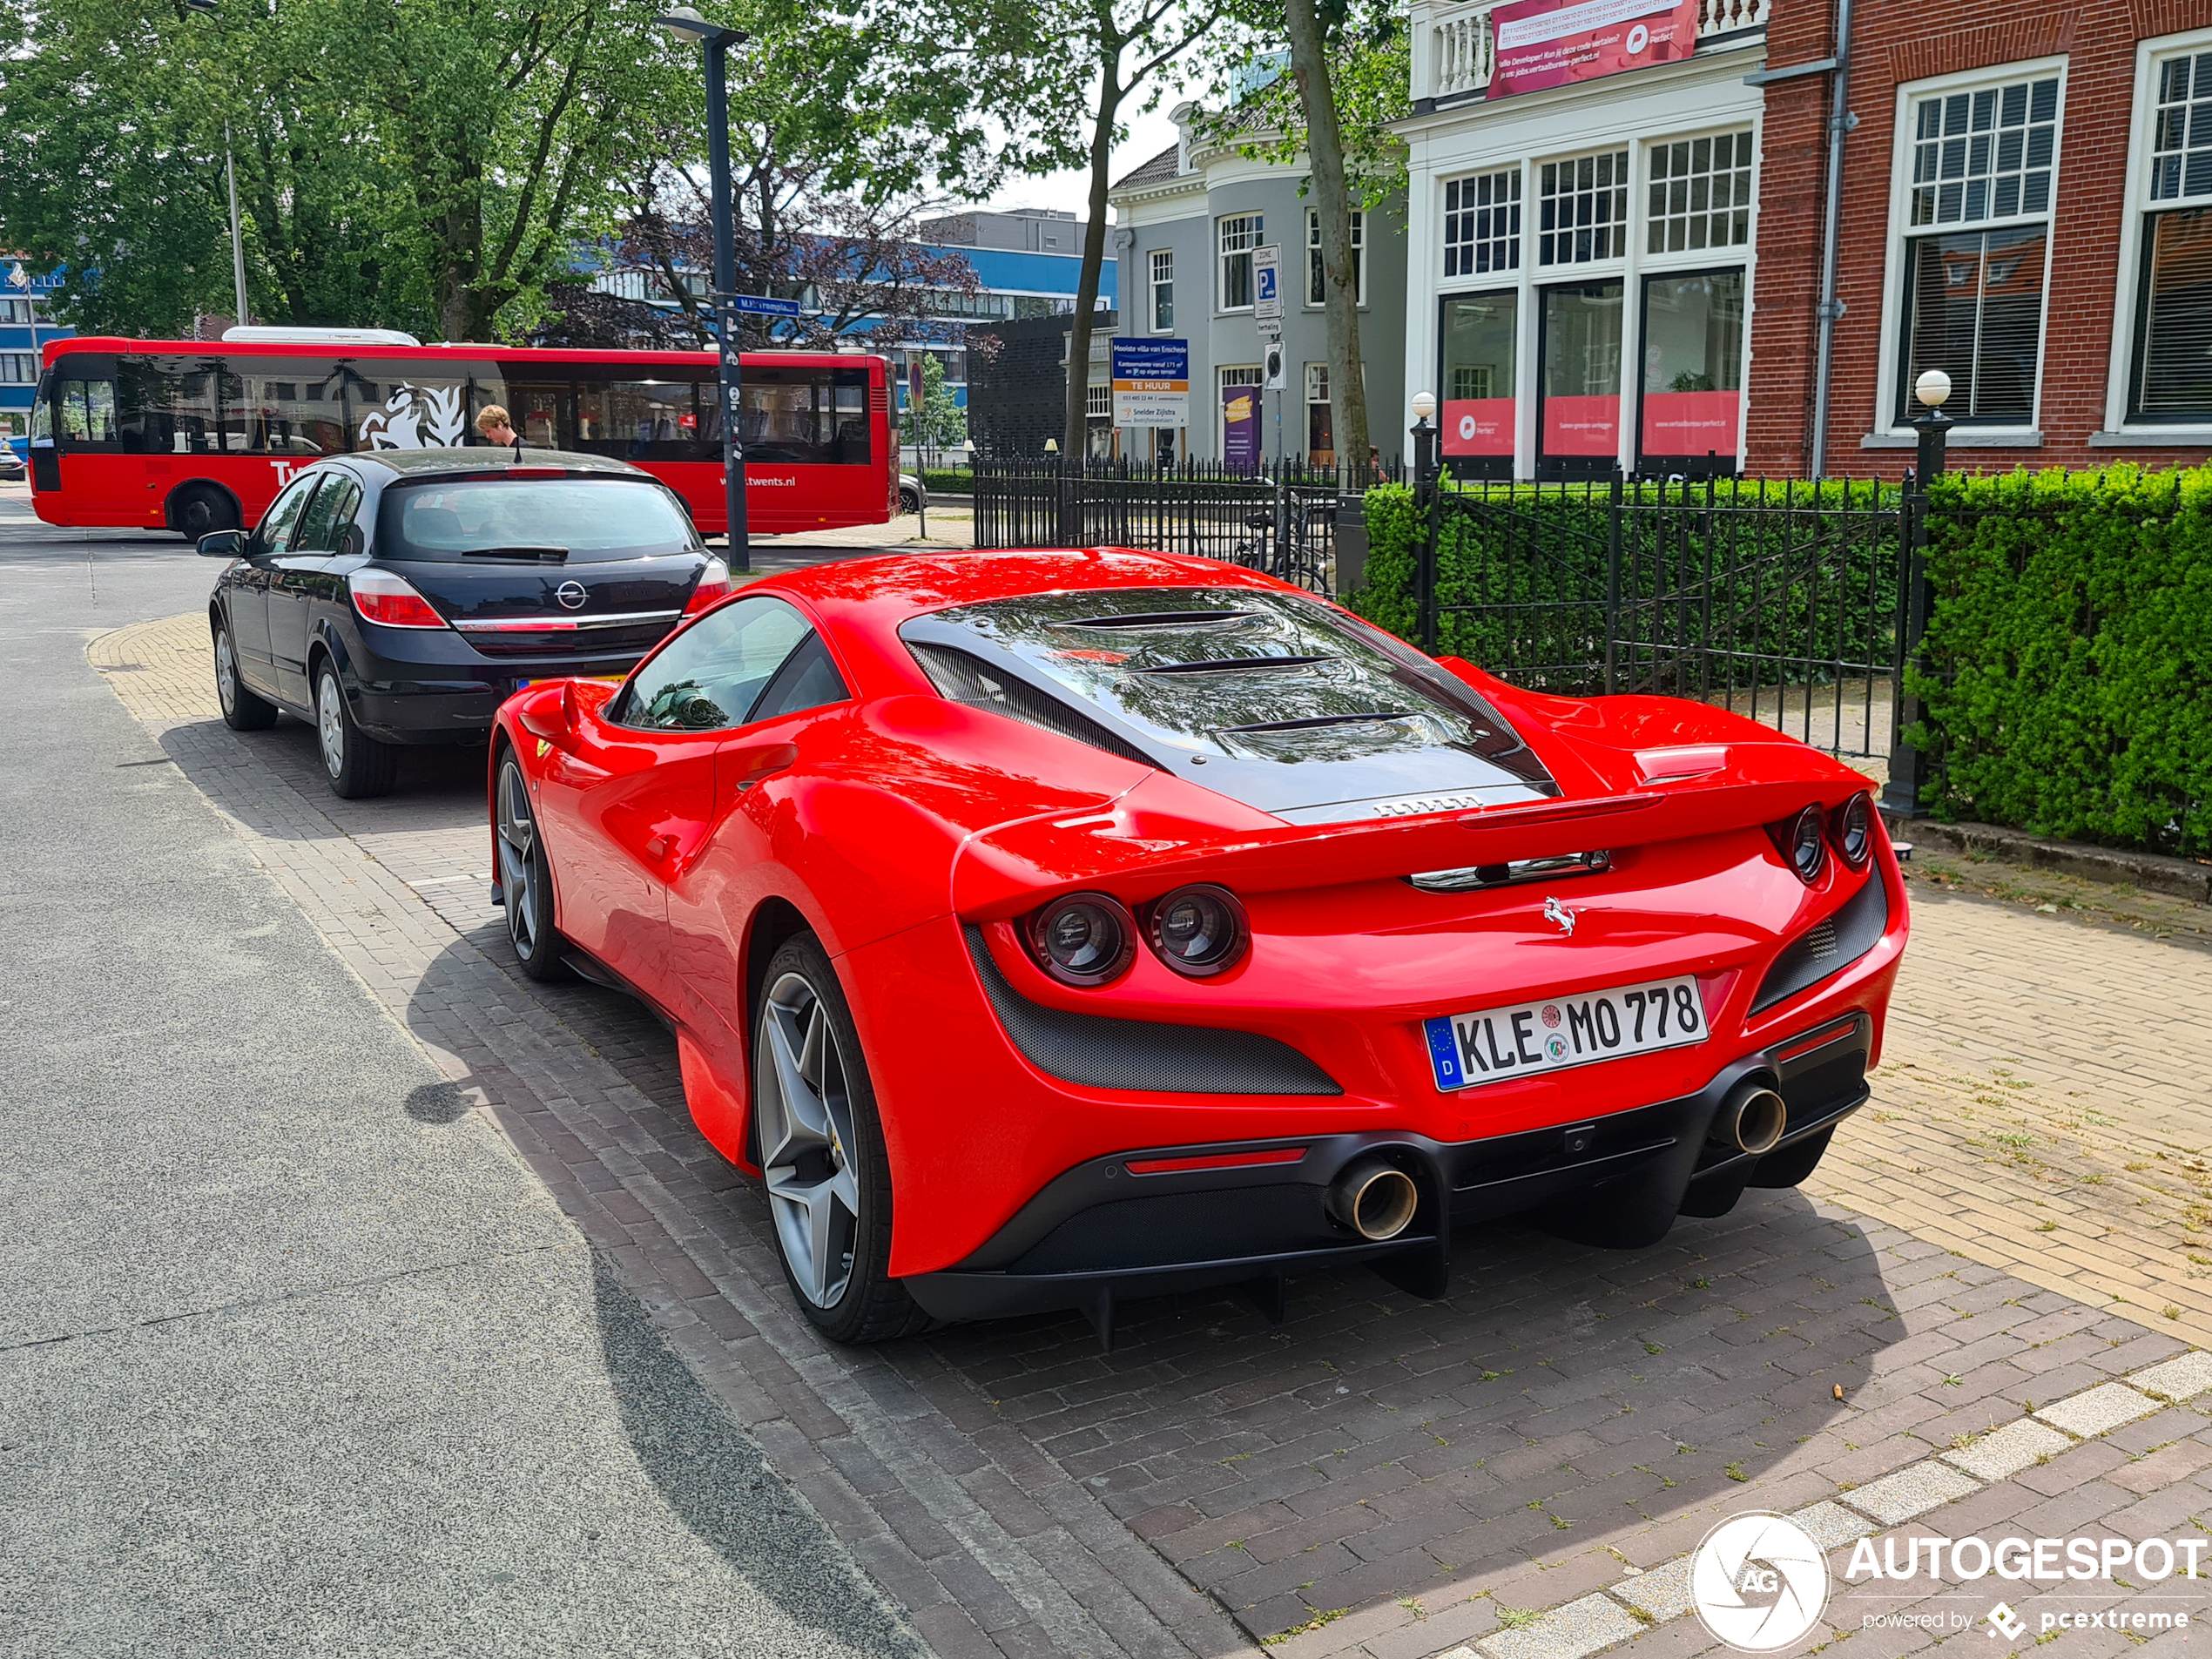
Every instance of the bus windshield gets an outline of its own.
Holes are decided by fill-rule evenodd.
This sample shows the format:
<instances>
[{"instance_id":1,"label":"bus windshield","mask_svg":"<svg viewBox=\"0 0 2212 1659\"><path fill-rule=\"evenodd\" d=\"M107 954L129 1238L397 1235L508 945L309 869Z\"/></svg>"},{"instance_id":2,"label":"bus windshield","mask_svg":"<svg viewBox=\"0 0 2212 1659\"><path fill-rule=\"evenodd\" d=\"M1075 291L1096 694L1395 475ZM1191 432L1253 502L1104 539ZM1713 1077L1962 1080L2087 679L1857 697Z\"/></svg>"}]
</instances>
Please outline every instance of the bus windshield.
<instances>
[{"instance_id":1,"label":"bus windshield","mask_svg":"<svg viewBox=\"0 0 2212 1659\"><path fill-rule=\"evenodd\" d=\"M624 478L508 479L493 477L394 487L385 492L380 510L376 553L380 560L448 563L502 556L522 560L559 559L570 563L609 562L680 554L699 546L687 517L665 490L651 482Z\"/></svg>"}]
</instances>

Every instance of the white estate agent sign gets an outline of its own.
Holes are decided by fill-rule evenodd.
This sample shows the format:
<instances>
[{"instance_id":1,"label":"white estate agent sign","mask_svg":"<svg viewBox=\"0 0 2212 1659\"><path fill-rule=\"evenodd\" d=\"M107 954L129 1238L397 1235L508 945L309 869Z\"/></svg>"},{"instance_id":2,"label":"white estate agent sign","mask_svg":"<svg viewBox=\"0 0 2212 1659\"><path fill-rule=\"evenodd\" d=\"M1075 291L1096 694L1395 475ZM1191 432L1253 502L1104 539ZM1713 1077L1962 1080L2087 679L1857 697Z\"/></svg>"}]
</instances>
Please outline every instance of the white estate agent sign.
<instances>
[{"instance_id":1,"label":"white estate agent sign","mask_svg":"<svg viewBox=\"0 0 2212 1659\"><path fill-rule=\"evenodd\" d=\"M1190 424L1189 342L1186 339L1116 338L1111 341L1111 371L1114 425L1121 427L1182 428Z\"/></svg>"}]
</instances>

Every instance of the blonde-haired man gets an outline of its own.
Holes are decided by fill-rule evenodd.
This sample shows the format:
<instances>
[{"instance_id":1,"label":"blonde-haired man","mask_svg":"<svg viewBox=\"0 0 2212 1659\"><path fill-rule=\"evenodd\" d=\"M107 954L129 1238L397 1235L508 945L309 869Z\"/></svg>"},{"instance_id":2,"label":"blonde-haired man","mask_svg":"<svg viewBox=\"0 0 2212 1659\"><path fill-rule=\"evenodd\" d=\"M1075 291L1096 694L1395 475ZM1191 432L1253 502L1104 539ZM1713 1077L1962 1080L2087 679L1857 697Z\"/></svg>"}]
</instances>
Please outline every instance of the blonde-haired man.
<instances>
[{"instance_id":1,"label":"blonde-haired man","mask_svg":"<svg viewBox=\"0 0 2212 1659\"><path fill-rule=\"evenodd\" d=\"M519 454L523 446L521 439L514 428L509 414L502 405L491 404L482 409L476 418L475 423L481 435L494 447L508 448Z\"/></svg>"}]
</instances>

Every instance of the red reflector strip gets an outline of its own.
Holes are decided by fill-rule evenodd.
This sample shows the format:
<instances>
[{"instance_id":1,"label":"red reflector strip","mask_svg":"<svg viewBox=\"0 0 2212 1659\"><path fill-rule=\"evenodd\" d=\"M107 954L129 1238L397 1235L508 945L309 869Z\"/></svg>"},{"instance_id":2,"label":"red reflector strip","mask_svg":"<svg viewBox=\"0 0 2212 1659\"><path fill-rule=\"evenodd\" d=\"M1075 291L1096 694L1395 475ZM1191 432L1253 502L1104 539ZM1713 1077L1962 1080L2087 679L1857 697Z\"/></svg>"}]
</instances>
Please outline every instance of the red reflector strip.
<instances>
[{"instance_id":1,"label":"red reflector strip","mask_svg":"<svg viewBox=\"0 0 2212 1659\"><path fill-rule=\"evenodd\" d=\"M1853 1016L1821 1028L1777 1050L1776 1055L1777 1062L1786 1062L1811 1053L1844 1039L1855 1032L1858 1023L1857 1017Z\"/></svg>"},{"instance_id":2,"label":"red reflector strip","mask_svg":"<svg viewBox=\"0 0 2212 1659\"><path fill-rule=\"evenodd\" d=\"M1133 1176L1291 1163L1302 1160L1307 1149L1299 1147L1252 1152L1197 1156L1190 1157L1133 1160L1124 1165Z\"/></svg>"}]
</instances>

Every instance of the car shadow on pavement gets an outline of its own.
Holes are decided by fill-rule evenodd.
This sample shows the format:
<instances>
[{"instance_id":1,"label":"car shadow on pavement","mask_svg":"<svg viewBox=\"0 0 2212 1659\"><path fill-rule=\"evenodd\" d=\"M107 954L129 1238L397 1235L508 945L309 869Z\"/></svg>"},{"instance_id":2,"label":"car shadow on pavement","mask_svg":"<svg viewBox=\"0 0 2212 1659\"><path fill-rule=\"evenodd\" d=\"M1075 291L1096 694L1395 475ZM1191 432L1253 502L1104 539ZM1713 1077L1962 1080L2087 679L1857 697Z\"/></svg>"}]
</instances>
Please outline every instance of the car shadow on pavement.
<instances>
[{"instance_id":1,"label":"car shadow on pavement","mask_svg":"<svg viewBox=\"0 0 2212 1659\"><path fill-rule=\"evenodd\" d=\"M851 1652L889 1656L924 1655L927 1649L871 1584L846 1565L845 1552L829 1531L672 1350L637 1299L617 1278L603 1256L594 1253L594 1292L604 1361L624 1428L641 1466L675 1514L803 1629L838 1638Z\"/></svg>"}]
</instances>

